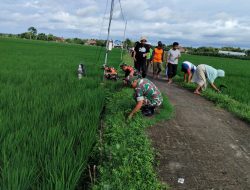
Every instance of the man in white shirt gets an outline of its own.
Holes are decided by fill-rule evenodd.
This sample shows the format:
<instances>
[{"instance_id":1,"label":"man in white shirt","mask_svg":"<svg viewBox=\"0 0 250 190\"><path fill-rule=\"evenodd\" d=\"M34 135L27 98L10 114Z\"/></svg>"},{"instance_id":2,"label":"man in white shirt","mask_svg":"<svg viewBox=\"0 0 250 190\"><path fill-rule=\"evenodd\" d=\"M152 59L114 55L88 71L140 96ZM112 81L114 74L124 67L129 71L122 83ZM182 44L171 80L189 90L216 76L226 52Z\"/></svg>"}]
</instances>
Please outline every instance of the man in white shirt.
<instances>
[{"instance_id":1,"label":"man in white shirt","mask_svg":"<svg viewBox=\"0 0 250 190\"><path fill-rule=\"evenodd\" d=\"M171 84L172 83L172 79L176 76L177 73L178 61L181 56L181 54L179 50L178 49L179 44L178 42L174 42L173 44L173 48L168 51L168 59L167 57L168 65L168 78L169 82L167 83Z\"/></svg>"}]
</instances>

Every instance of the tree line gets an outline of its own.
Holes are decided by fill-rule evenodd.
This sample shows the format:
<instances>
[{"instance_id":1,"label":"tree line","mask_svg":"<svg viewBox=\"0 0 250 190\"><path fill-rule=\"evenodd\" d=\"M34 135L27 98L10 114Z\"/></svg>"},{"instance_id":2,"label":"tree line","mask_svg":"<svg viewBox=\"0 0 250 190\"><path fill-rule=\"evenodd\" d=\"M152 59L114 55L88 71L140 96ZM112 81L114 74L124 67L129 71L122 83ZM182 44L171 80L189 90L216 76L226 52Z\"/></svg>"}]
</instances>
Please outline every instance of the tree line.
<instances>
[{"instance_id":1,"label":"tree line","mask_svg":"<svg viewBox=\"0 0 250 190\"><path fill-rule=\"evenodd\" d=\"M52 34L38 33L38 31L35 27L31 26L26 30L28 31L20 34L4 34L0 33L0 36L16 38L20 38L34 40L53 41L69 43L76 44L84 45L88 43L88 39L73 38L69 38L63 39L65 38L55 36ZM234 48L236 47L224 47L220 48L210 47L200 47L196 48L192 47L185 47L186 53L196 55L210 56L227 57L234 57L236 56L225 55L219 54L219 50L226 51L238 52L242 52L246 53L247 57L240 57L243 59L249 59L250 55L250 49L241 49L240 47ZM99 46L105 47L106 45L106 40L95 39L91 39L95 41L94 45ZM127 49L134 46L136 42L133 41L128 38L124 41L124 43ZM164 49L167 51L173 46L169 45L163 44Z\"/></svg>"},{"instance_id":2,"label":"tree line","mask_svg":"<svg viewBox=\"0 0 250 190\"><path fill-rule=\"evenodd\" d=\"M54 41L67 43L78 44L83 45L87 43L88 39L72 38L68 38L64 39L63 37L59 37L52 34L38 33L38 30L34 27L32 26L27 29L27 32L26 32L19 34L8 34L0 33L0 37L3 36L1 37L19 38L33 40L51 41ZM92 39L97 43L94 45L106 47L106 40Z\"/></svg>"}]
</instances>

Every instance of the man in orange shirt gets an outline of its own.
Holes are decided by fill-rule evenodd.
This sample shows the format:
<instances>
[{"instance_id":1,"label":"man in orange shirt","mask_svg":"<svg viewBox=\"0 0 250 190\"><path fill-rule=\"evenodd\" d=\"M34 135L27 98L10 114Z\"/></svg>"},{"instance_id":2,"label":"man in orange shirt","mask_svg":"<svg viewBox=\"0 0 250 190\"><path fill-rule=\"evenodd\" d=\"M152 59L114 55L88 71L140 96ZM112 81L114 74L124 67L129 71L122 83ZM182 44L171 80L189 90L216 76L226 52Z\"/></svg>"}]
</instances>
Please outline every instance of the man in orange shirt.
<instances>
[{"instance_id":1,"label":"man in orange shirt","mask_svg":"<svg viewBox=\"0 0 250 190\"><path fill-rule=\"evenodd\" d=\"M163 45L161 41L159 41L158 44L158 46L154 49L152 58L153 64L153 78L159 78L159 74L160 74L162 70L162 66L164 55Z\"/></svg>"}]
</instances>

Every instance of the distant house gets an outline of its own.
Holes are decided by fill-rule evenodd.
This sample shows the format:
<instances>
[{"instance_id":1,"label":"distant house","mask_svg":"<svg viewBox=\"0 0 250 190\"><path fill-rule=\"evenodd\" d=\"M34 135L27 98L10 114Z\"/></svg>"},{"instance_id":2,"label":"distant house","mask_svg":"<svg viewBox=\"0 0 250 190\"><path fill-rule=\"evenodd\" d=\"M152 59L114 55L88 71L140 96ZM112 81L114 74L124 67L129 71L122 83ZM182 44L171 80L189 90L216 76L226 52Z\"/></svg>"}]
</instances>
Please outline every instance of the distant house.
<instances>
[{"instance_id":1,"label":"distant house","mask_svg":"<svg viewBox=\"0 0 250 190\"><path fill-rule=\"evenodd\" d=\"M57 42L65 42L65 39L62 37L56 37L55 40Z\"/></svg>"},{"instance_id":2,"label":"distant house","mask_svg":"<svg viewBox=\"0 0 250 190\"><path fill-rule=\"evenodd\" d=\"M246 53L242 52L238 52L226 51L219 50L219 52L217 53L225 55L238 56L246 56Z\"/></svg>"},{"instance_id":3,"label":"distant house","mask_svg":"<svg viewBox=\"0 0 250 190\"><path fill-rule=\"evenodd\" d=\"M92 46L97 44L96 40L90 39L91 40L86 40L88 41L84 44L88 45L92 45Z\"/></svg>"},{"instance_id":4,"label":"distant house","mask_svg":"<svg viewBox=\"0 0 250 190\"><path fill-rule=\"evenodd\" d=\"M182 53L186 53L187 51L184 47L180 46L179 47L179 51Z\"/></svg>"},{"instance_id":5,"label":"distant house","mask_svg":"<svg viewBox=\"0 0 250 190\"><path fill-rule=\"evenodd\" d=\"M123 45L122 41L118 40L115 40L113 43L113 47L116 48L122 48L123 46Z\"/></svg>"}]
</instances>

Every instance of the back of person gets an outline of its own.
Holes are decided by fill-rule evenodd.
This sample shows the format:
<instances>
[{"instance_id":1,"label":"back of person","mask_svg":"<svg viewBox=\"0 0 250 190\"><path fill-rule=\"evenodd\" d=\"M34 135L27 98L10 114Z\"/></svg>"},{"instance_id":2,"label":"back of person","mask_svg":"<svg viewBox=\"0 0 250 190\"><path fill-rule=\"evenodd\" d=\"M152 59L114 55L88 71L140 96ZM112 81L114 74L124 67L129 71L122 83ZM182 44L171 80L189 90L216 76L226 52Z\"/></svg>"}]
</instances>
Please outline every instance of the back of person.
<instances>
[{"instance_id":1,"label":"back of person","mask_svg":"<svg viewBox=\"0 0 250 190\"><path fill-rule=\"evenodd\" d=\"M188 61L184 61L182 65L182 67L186 69L187 70L191 71L192 73L196 70L196 66L190 62Z\"/></svg>"},{"instance_id":2,"label":"back of person","mask_svg":"<svg viewBox=\"0 0 250 190\"><path fill-rule=\"evenodd\" d=\"M154 51L154 57L153 62L156 63L162 63L163 59L163 54L164 52L162 48L155 48Z\"/></svg>"},{"instance_id":3,"label":"back of person","mask_svg":"<svg viewBox=\"0 0 250 190\"><path fill-rule=\"evenodd\" d=\"M151 104L160 105L162 102L163 101L161 93L157 87L149 80L144 78L145 79L140 79L139 81L136 89L136 93L137 97L141 97L143 96L150 101Z\"/></svg>"}]
</instances>

